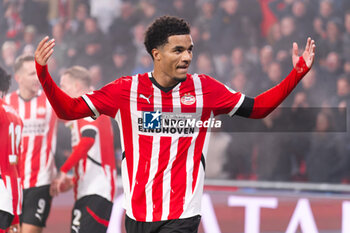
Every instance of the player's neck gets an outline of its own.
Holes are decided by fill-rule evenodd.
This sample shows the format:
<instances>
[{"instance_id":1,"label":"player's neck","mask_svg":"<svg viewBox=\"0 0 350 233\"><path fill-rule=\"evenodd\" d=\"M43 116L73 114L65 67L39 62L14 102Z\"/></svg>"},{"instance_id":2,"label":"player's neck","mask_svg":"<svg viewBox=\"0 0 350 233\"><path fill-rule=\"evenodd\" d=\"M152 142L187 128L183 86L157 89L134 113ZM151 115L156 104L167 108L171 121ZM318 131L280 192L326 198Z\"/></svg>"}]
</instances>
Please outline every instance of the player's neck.
<instances>
[{"instance_id":1,"label":"player's neck","mask_svg":"<svg viewBox=\"0 0 350 233\"><path fill-rule=\"evenodd\" d=\"M30 100L36 96L37 96L37 92L34 92L27 89L21 88L19 88L19 95L22 99L26 100Z\"/></svg>"},{"instance_id":2,"label":"player's neck","mask_svg":"<svg viewBox=\"0 0 350 233\"><path fill-rule=\"evenodd\" d=\"M155 69L152 73L153 77L157 83L161 86L165 88L170 87L172 87L179 83L179 81L175 80L171 77L165 74L164 72L158 71Z\"/></svg>"}]
</instances>

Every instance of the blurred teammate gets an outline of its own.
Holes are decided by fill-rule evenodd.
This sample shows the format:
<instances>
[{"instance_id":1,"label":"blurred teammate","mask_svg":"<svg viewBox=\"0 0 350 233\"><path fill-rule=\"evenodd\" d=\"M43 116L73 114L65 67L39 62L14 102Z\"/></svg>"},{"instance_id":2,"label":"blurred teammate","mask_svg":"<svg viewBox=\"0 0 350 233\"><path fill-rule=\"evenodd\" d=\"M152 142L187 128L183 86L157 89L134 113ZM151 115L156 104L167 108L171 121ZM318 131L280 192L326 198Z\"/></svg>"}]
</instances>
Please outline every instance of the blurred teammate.
<instances>
[{"instance_id":1,"label":"blurred teammate","mask_svg":"<svg viewBox=\"0 0 350 233\"><path fill-rule=\"evenodd\" d=\"M66 125L71 129L73 153L62 166L60 176L52 185L51 189L53 194L66 191L71 187L74 181L75 203L72 213L71 233L99 233L106 232L108 225L114 199L116 180L116 173L112 126L109 117L103 116L94 121L90 117L74 121L67 122ZM61 87L70 97L78 97L91 91L90 87L91 83L91 79L87 69L82 67L74 66L64 72L61 78ZM67 176L67 172L74 167L74 176L73 180Z\"/></svg>"},{"instance_id":2,"label":"blurred teammate","mask_svg":"<svg viewBox=\"0 0 350 233\"><path fill-rule=\"evenodd\" d=\"M294 67L289 75L278 85L254 98L247 97L241 93L231 90L213 78L203 74L187 74L192 58L193 43L189 26L184 20L174 17L163 16L154 21L146 31L144 43L154 62L154 70L148 73L122 77L94 92L77 98L70 98L55 85L47 70L47 61L52 54L55 43L47 37L40 42L35 54L39 79L58 116L65 119L75 119L89 116L98 117L101 113L116 119L120 128L123 149L122 172L126 214L125 226L128 233L173 232L190 233L197 232L200 221L201 198L203 190L207 151L210 129L201 124L214 116L221 114L236 115L252 118L263 118L280 104L309 70L314 60L315 43L309 37L302 57L298 57L298 46L294 42L292 59ZM185 126L188 121L200 122L193 129Z\"/></svg>"},{"instance_id":3,"label":"blurred teammate","mask_svg":"<svg viewBox=\"0 0 350 233\"><path fill-rule=\"evenodd\" d=\"M13 233L14 232L19 232L19 216L21 212L22 190L20 182L20 177L18 173L18 160L20 159L21 135L23 126L22 121L14 109L3 102L2 97L8 90L11 77L0 67L0 136L1 140L0 153L0 233L7 232Z\"/></svg>"},{"instance_id":4,"label":"blurred teammate","mask_svg":"<svg viewBox=\"0 0 350 233\"><path fill-rule=\"evenodd\" d=\"M21 160L19 166L23 188L23 203L21 219L21 229L22 233L40 233L45 225L50 210L52 198L49 193L49 188L52 181L56 174L56 170L53 156L55 152L56 144L56 124L57 118L50 105L44 93L40 88L35 69L34 57L29 55L23 55L16 59L14 68L15 74L15 78L20 88L16 91L5 96L5 101L17 111L23 121L22 146Z\"/></svg>"}]
</instances>

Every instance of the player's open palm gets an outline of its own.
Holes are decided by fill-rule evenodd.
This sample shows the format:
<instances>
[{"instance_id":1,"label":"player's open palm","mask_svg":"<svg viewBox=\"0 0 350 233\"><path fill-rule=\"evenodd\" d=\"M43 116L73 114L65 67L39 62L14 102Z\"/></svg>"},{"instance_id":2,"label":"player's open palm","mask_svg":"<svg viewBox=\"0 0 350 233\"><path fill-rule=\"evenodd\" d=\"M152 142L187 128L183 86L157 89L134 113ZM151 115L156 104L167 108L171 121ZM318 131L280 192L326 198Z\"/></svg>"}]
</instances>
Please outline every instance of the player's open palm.
<instances>
[{"instance_id":1,"label":"player's open palm","mask_svg":"<svg viewBox=\"0 0 350 233\"><path fill-rule=\"evenodd\" d=\"M53 48L55 45L55 40L53 39L52 38L49 42L49 37L47 36L41 40L35 52L35 59L37 63L43 66L47 64L48 59L49 59L53 52Z\"/></svg>"},{"instance_id":2,"label":"player's open palm","mask_svg":"<svg viewBox=\"0 0 350 233\"><path fill-rule=\"evenodd\" d=\"M310 69L314 61L315 51L315 46L316 48L315 41L313 40L309 37L306 44L305 49L303 52L302 56L305 61L306 64ZM294 42L293 45L293 54L292 58L293 62L293 67L295 67L299 59L298 51L298 47L297 43Z\"/></svg>"}]
</instances>

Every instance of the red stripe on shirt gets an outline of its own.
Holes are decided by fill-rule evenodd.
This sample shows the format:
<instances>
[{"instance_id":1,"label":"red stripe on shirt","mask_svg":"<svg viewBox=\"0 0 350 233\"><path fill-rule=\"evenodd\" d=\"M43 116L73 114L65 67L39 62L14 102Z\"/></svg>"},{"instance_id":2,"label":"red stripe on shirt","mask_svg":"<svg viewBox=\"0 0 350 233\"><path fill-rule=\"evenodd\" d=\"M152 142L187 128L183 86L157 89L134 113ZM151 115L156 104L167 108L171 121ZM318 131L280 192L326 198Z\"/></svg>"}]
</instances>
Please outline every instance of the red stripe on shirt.
<instances>
[{"instance_id":1,"label":"red stripe on shirt","mask_svg":"<svg viewBox=\"0 0 350 233\"><path fill-rule=\"evenodd\" d=\"M36 136L34 140L34 146L32 155L31 166L31 172L30 183L30 187L35 187L38 178L38 174L40 169L40 162L41 150L43 138L43 136Z\"/></svg>"},{"instance_id":2,"label":"red stripe on shirt","mask_svg":"<svg viewBox=\"0 0 350 233\"><path fill-rule=\"evenodd\" d=\"M153 207L153 221L160 221L162 216L163 198L163 181L164 171L167 167L169 160L170 157L171 137L165 137L165 136L160 138L160 147L158 163L158 168L155 177L153 181L152 191Z\"/></svg>"},{"instance_id":3,"label":"red stripe on shirt","mask_svg":"<svg viewBox=\"0 0 350 233\"><path fill-rule=\"evenodd\" d=\"M122 124L122 130L124 142L125 156L128 173L130 192L132 187L133 182L132 178L133 178L133 146L132 142L133 142L131 113L130 112L130 105L131 83L133 82L125 82L125 87L123 87L124 92L123 93L128 96L125 96L127 97L122 99L125 100L120 102L121 104L120 109L124 109L120 112Z\"/></svg>"},{"instance_id":4,"label":"red stripe on shirt","mask_svg":"<svg viewBox=\"0 0 350 233\"><path fill-rule=\"evenodd\" d=\"M172 90L170 90L170 91L166 93L162 91L161 90L162 100L162 111L165 112L173 112L173 103Z\"/></svg>"},{"instance_id":5,"label":"red stripe on shirt","mask_svg":"<svg viewBox=\"0 0 350 233\"><path fill-rule=\"evenodd\" d=\"M186 163L188 154L188 150L191 143L192 137L180 137L178 143L178 148L176 158L172 164L171 177L171 185L170 202L170 206L168 219L176 219L180 217L182 213L185 200L186 186Z\"/></svg>"},{"instance_id":6,"label":"red stripe on shirt","mask_svg":"<svg viewBox=\"0 0 350 233\"><path fill-rule=\"evenodd\" d=\"M148 181L150 170L152 151L152 147L153 137L151 136L139 135L139 156L140 154L139 161L136 176L135 184L132 198L132 205L134 216L137 216L137 221L146 221L146 216L147 212L146 207L146 194L145 189Z\"/></svg>"}]
</instances>

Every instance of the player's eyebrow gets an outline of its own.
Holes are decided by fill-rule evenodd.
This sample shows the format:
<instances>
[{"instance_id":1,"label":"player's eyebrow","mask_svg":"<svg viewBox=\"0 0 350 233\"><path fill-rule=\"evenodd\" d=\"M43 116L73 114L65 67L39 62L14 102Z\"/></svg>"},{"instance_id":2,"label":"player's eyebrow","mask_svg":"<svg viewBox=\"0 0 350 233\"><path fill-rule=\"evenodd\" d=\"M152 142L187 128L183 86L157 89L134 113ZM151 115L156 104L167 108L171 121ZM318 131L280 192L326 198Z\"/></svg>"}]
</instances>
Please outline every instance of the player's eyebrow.
<instances>
[{"instance_id":1,"label":"player's eyebrow","mask_svg":"<svg viewBox=\"0 0 350 233\"><path fill-rule=\"evenodd\" d=\"M178 50L182 50L180 51L185 50L187 49L183 46L176 46L172 49L175 51ZM188 48L190 50L192 50L194 46L192 43Z\"/></svg>"}]
</instances>

